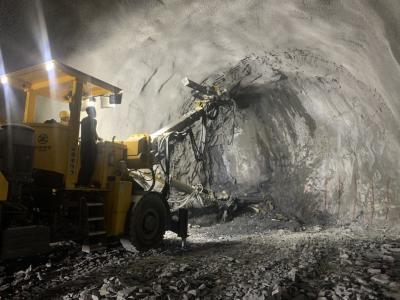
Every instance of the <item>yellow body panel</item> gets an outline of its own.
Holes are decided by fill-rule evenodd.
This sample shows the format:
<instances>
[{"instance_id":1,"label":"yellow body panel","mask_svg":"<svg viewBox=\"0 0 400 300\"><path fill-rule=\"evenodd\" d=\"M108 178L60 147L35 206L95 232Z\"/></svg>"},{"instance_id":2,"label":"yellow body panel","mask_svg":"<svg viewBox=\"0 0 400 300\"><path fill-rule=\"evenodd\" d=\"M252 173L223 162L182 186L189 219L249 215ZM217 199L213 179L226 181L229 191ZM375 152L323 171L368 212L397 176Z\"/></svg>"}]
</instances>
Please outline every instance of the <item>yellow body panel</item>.
<instances>
[{"instance_id":1,"label":"yellow body panel","mask_svg":"<svg viewBox=\"0 0 400 300\"><path fill-rule=\"evenodd\" d=\"M29 90L27 90L26 93L26 99L24 115L24 122L26 123L30 123L34 122L34 116L36 112L36 96L33 91Z\"/></svg>"},{"instance_id":2,"label":"yellow body panel","mask_svg":"<svg viewBox=\"0 0 400 300\"><path fill-rule=\"evenodd\" d=\"M96 183L103 189L107 188L107 182L109 181L109 177L114 177L119 175L120 166L120 161L124 160L124 153L126 150L126 146L120 143L104 142L97 144L97 156L96 165L94 173L92 177L92 182Z\"/></svg>"},{"instance_id":3,"label":"yellow body panel","mask_svg":"<svg viewBox=\"0 0 400 300\"><path fill-rule=\"evenodd\" d=\"M82 96L83 82L79 80L74 82L72 86L72 104L71 108L69 125L70 131L70 135L68 147L68 168L66 178L66 189L74 189L77 181L79 169L79 149L78 144L79 138L80 118L80 114L82 102Z\"/></svg>"},{"instance_id":4,"label":"yellow body panel","mask_svg":"<svg viewBox=\"0 0 400 300\"><path fill-rule=\"evenodd\" d=\"M35 144L34 165L34 169L42 170L59 173L65 176L67 173L69 134L69 127L59 124L27 124L35 129Z\"/></svg>"},{"instance_id":5,"label":"yellow body panel","mask_svg":"<svg viewBox=\"0 0 400 300\"><path fill-rule=\"evenodd\" d=\"M146 134L134 134L127 139L124 143L127 147L127 162L128 168L133 169L151 169L154 160L151 154L151 137Z\"/></svg>"},{"instance_id":6,"label":"yellow body panel","mask_svg":"<svg viewBox=\"0 0 400 300\"><path fill-rule=\"evenodd\" d=\"M1 172L0 173L0 201L6 201L8 196L8 182L7 180Z\"/></svg>"},{"instance_id":7,"label":"yellow body panel","mask_svg":"<svg viewBox=\"0 0 400 300\"><path fill-rule=\"evenodd\" d=\"M109 182L109 191L106 198L105 213L105 225L107 233L111 235L120 235L124 234L125 230L125 224L128 212L132 202L131 198L132 190L132 183L128 181L121 181L119 177L115 181Z\"/></svg>"}]
</instances>

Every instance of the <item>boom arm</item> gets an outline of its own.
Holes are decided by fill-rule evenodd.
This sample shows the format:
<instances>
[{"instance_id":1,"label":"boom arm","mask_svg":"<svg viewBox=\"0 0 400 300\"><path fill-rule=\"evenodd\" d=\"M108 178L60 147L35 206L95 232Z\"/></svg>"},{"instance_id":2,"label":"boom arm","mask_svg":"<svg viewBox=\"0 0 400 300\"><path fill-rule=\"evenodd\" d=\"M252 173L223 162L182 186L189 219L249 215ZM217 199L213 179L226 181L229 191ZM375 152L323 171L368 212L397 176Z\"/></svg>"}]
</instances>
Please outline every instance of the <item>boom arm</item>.
<instances>
[{"instance_id":1,"label":"boom arm","mask_svg":"<svg viewBox=\"0 0 400 300\"><path fill-rule=\"evenodd\" d=\"M147 168L152 170L153 164L161 164L165 173L166 188L169 189L170 175L170 160L171 146L177 142L182 141L189 135L196 158L201 160L201 154L199 154L192 130L193 125L200 120L203 120L203 126L208 118L214 120L218 113L218 107L230 104L230 99L225 90L221 90L218 86L204 86L186 78L181 81L184 85L192 89L192 94L197 100L195 101L196 107L184 115L178 120L171 123L150 135L133 135L125 142L128 147L128 158L127 160L128 168L135 169Z\"/></svg>"},{"instance_id":2,"label":"boom arm","mask_svg":"<svg viewBox=\"0 0 400 300\"><path fill-rule=\"evenodd\" d=\"M201 101L197 101L197 106L194 110L190 111L183 116L178 120L169 124L151 135L152 141L155 142L161 137L169 134L175 132L181 133L190 128L199 120L204 116L209 114L220 106L228 104L228 98L225 91L220 89L216 86L210 87L201 85L185 77L182 81L184 85L192 89L192 95Z\"/></svg>"}]
</instances>

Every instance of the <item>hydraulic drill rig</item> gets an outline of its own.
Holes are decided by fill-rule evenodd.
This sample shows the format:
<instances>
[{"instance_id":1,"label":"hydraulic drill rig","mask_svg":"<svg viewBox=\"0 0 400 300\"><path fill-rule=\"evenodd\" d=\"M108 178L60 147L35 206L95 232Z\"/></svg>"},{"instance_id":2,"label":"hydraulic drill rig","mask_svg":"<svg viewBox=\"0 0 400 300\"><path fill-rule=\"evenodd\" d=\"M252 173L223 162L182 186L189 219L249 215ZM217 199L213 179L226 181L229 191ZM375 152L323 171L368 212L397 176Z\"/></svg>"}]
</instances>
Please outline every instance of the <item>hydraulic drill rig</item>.
<instances>
[{"instance_id":1,"label":"hydraulic drill rig","mask_svg":"<svg viewBox=\"0 0 400 300\"><path fill-rule=\"evenodd\" d=\"M6 123L0 128L0 221L1 259L30 255L46 251L50 242L72 239L84 243L86 250L104 246L109 239L126 235L137 249L144 250L159 246L166 230L171 230L184 240L187 238L188 213L184 208L173 213L168 203L170 192L170 156L173 145L189 137L198 156L195 139L191 128L196 122L214 118L220 106L229 103L227 93L216 86L206 87L185 79L184 84L193 90L193 96L198 99L195 108L176 121L153 134L134 134L124 141L106 141L98 143L96 165L89 187L77 186L77 177L80 167L80 127L81 113L87 105L100 106L107 110L122 103L122 90L110 84L55 61L50 61L43 64L1 76L4 94L8 95L15 90L25 93L25 110L22 124ZM165 183L161 192L143 189L130 175L130 171L146 169L154 173L154 165L161 165L165 175ZM62 123L50 118L55 108L69 111L70 121Z\"/></svg>"}]
</instances>

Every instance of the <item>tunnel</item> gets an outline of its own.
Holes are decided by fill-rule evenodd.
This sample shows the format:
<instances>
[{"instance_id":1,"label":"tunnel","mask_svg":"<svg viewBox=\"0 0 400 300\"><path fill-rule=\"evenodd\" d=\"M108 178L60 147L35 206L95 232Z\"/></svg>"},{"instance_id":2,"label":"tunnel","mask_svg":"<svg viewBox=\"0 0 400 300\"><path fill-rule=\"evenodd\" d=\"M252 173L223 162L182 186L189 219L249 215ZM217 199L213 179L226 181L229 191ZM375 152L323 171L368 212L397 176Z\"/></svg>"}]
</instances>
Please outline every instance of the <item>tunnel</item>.
<instances>
[{"instance_id":1,"label":"tunnel","mask_svg":"<svg viewBox=\"0 0 400 300\"><path fill-rule=\"evenodd\" d=\"M12 2L0 1L0 131L5 137L7 128L24 128L35 132L35 151L32 171L22 180L10 180L10 175L0 171L0 227L2 242L21 243L13 258L0 259L0 298L9 299L359 299L400 299L399 182L400 126L400 43L400 7L397 1L293 0L220 0L57 1L41 0ZM36 250L31 235L43 233L49 241L43 251ZM19 159L3 138L0 151ZM30 244L36 253L23 257ZM86 127L93 136L91 145L85 135ZM82 180L83 168L91 174ZM61 112L69 118L64 125ZM95 242L88 242L91 237L99 235Z\"/></svg>"}]
</instances>

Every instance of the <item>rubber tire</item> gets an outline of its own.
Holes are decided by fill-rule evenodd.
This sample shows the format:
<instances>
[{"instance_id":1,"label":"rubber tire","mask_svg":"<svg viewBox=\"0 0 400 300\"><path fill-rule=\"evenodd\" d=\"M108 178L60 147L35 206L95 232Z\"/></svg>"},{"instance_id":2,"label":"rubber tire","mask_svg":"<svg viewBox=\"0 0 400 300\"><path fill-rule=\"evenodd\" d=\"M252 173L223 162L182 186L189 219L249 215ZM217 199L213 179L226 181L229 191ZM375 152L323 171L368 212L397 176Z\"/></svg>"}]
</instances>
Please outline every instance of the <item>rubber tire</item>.
<instances>
[{"instance_id":1,"label":"rubber tire","mask_svg":"<svg viewBox=\"0 0 400 300\"><path fill-rule=\"evenodd\" d=\"M168 211L160 193L152 192L143 196L131 209L129 221L129 239L138 251L146 251L153 248L157 248L162 242L167 226ZM154 231L146 232L145 224L145 220L149 218L150 215L155 221Z\"/></svg>"}]
</instances>

